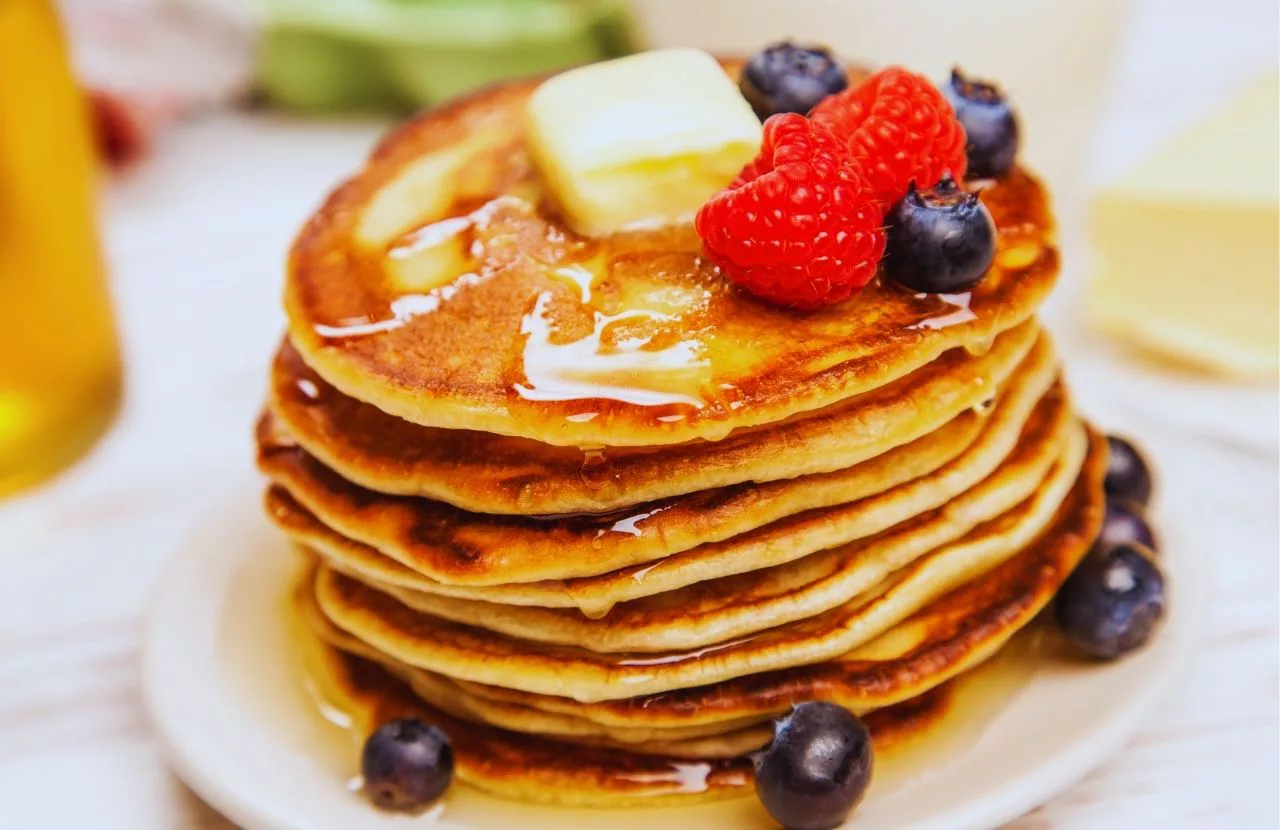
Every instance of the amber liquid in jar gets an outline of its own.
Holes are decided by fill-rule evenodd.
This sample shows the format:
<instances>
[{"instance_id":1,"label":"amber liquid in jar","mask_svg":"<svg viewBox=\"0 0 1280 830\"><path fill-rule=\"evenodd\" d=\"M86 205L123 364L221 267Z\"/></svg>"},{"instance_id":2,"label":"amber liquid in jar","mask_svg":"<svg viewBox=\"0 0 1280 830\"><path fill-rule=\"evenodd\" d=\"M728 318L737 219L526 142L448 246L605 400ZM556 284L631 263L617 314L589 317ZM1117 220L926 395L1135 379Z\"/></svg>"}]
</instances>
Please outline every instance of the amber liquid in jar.
<instances>
[{"instance_id":1,"label":"amber liquid in jar","mask_svg":"<svg viewBox=\"0 0 1280 830\"><path fill-rule=\"evenodd\" d=\"M0 0L0 497L42 480L79 457L108 426L117 408L121 385L120 360L98 240L93 201L96 160L85 102L73 78L57 17L50 0Z\"/></svg>"}]
</instances>

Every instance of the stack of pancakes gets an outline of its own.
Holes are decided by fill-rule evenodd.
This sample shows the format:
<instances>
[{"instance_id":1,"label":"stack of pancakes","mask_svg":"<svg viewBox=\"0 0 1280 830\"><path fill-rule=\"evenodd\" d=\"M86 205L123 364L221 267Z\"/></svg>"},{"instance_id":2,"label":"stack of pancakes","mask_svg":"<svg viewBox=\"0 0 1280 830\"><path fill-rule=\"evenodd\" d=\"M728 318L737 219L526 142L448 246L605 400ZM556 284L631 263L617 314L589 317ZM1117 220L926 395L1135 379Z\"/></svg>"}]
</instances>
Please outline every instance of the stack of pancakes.
<instances>
[{"instance_id":1,"label":"stack of pancakes","mask_svg":"<svg viewBox=\"0 0 1280 830\"><path fill-rule=\"evenodd\" d=\"M1036 180L1016 170L981 192L1000 232L997 262L971 295L919 295L880 281L842 305L807 313L775 308L738 293L703 257L691 227L662 228L585 240L563 227L522 146L523 104L534 84L498 87L420 117L392 135L306 225L291 254L286 296L290 332L274 363L269 405L258 427L259 465L268 478L267 513L310 557L295 598L310 631L330 647L331 689L372 728L382 719L409 712L443 725L454 743L460 778L504 796L581 805L730 795L751 783L747 755L770 740L770 719L803 700L830 700L867 716L874 732L960 673L988 659L1040 611L1086 550L1101 520L1104 445L1074 414L1052 346L1033 316L1059 270L1045 195Z\"/></svg>"}]
</instances>

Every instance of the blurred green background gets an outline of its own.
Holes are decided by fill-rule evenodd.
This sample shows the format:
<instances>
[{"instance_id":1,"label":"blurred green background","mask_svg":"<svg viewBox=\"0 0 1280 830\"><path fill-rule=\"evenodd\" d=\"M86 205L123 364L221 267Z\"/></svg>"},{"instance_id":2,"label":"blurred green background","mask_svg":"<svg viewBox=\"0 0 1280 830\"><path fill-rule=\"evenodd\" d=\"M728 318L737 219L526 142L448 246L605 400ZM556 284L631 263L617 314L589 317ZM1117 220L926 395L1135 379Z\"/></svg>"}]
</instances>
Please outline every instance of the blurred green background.
<instances>
[{"instance_id":1,"label":"blurred green background","mask_svg":"<svg viewBox=\"0 0 1280 830\"><path fill-rule=\"evenodd\" d=\"M624 54L638 48L636 32L625 0L323 0L265 0L266 25L259 51L259 82L271 102L293 109L324 112L382 109L408 110L440 101L466 90L512 76L527 75Z\"/></svg>"}]
</instances>

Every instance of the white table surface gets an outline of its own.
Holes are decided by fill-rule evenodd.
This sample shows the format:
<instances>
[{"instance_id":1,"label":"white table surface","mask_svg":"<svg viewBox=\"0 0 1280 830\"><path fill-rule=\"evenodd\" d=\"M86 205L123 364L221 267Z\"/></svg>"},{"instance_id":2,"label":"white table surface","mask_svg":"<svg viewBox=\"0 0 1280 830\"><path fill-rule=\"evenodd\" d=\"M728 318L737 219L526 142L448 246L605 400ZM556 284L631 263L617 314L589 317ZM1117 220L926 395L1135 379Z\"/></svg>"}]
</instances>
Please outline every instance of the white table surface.
<instances>
[{"instance_id":1,"label":"white table surface","mask_svg":"<svg viewBox=\"0 0 1280 830\"><path fill-rule=\"evenodd\" d=\"M0 828L95 828L99 830L211 830L231 826L187 792L165 768L141 707L136 642L150 592L167 558L200 515L251 463L250 429L264 392L267 362L283 325L278 300L284 251L298 223L332 183L355 166L381 128L371 125L300 124L269 117L236 115L188 126L169 138L159 156L111 189L105 211L109 252L128 368L128 392L121 419L96 452L53 484L0 506ZM1276 452L1232 432L1229 418L1212 431L1151 425L1142 436L1158 458L1166 484L1201 492L1203 555L1210 559L1210 616L1195 662L1125 751L1071 790L1013 825L1017 828L1275 828L1280 826L1280 720L1278 716L1280 580ZM1219 7L1259 10L1254 0L1222 0L1211 9L1199 3L1136 1L1147 24L1133 38L1099 159L1103 176L1135 157L1170 127L1202 110L1209 93L1229 86L1275 56L1275 34ZM1115 406L1103 386L1086 383L1079 391L1086 410L1103 416ZM1217 74L1189 70L1206 55L1168 46L1206 32L1197 48L1219 57ZM1097 354L1076 353L1081 380L1098 373ZM1067 318L1064 343L1086 344ZM1221 409L1251 398L1223 395ZM1183 93L1199 84L1199 104Z\"/></svg>"}]
</instances>

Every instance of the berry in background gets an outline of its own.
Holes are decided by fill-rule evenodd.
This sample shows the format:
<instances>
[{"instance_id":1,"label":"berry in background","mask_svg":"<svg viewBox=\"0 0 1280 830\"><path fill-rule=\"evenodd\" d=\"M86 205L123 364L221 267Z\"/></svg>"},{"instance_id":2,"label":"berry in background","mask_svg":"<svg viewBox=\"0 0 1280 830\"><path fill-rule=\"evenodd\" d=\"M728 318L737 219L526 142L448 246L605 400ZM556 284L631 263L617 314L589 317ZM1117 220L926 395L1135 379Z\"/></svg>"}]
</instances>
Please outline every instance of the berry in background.
<instances>
[{"instance_id":1,"label":"berry in background","mask_svg":"<svg viewBox=\"0 0 1280 830\"><path fill-rule=\"evenodd\" d=\"M845 89L848 84L846 71L842 63L825 48L800 46L790 42L782 42L770 46L752 56L742 73L739 84L743 95L762 121L775 114L791 113L806 114L822 99Z\"/></svg>"},{"instance_id":2,"label":"berry in background","mask_svg":"<svg viewBox=\"0 0 1280 830\"><path fill-rule=\"evenodd\" d=\"M1016 115L1009 102L998 88L992 84L967 78L958 69L954 69L944 91L965 131L968 175L979 178L998 177L1011 169L1016 158L1019 139L1019 129Z\"/></svg>"},{"instance_id":3,"label":"berry in background","mask_svg":"<svg viewBox=\"0 0 1280 830\"><path fill-rule=\"evenodd\" d=\"M1153 488L1153 479L1150 468L1143 455L1134 444L1122 437L1111 435L1108 439L1108 465L1104 483L1104 487L1109 499L1125 499L1145 507L1150 501Z\"/></svg>"}]
</instances>

